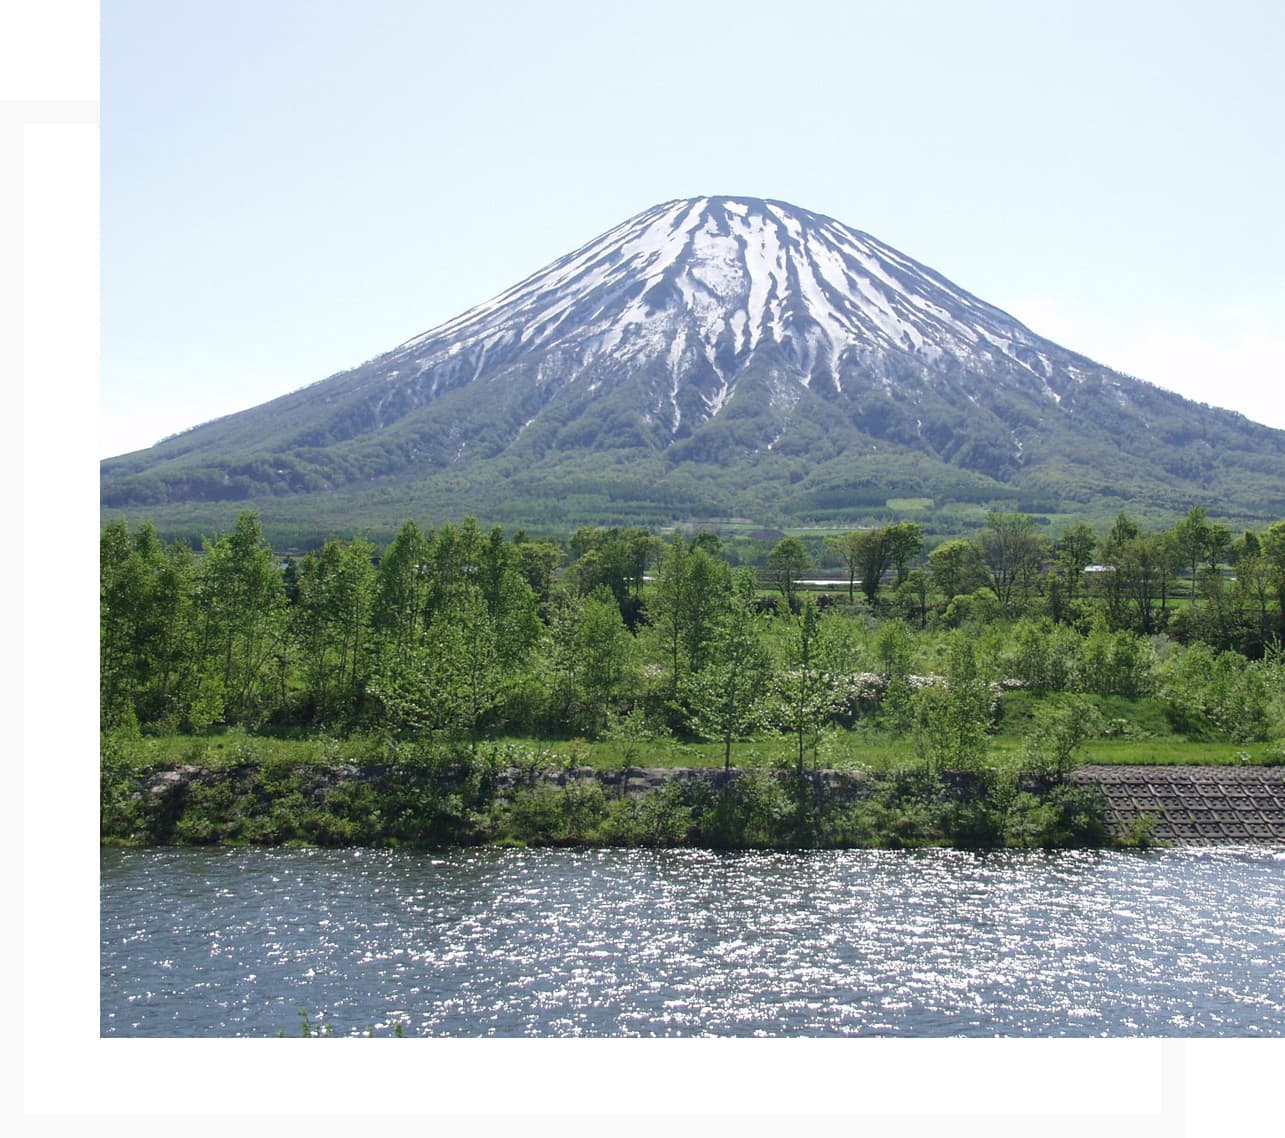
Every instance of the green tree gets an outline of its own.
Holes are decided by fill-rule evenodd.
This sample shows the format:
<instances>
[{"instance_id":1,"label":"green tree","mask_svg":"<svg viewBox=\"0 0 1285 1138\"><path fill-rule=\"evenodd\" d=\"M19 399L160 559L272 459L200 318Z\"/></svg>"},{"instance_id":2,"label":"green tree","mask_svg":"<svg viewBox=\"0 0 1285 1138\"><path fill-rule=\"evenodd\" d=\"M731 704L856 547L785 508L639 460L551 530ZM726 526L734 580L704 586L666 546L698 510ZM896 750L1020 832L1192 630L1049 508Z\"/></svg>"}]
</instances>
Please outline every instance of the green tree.
<instances>
[{"instance_id":1,"label":"green tree","mask_svg":"<svg viewBox=\"0 0 1285 1138\"><path fill-rule=\"evenodd\" d=\"M825 545L841 557L848 576L848 586L849 602L853 602L855 595L855 585L860 573L860 554L863 531L852 531L839 535L833 535L825 537Z\"/></svg>"},{"instance_id":2,"label":"green tree","mask_svg":"<svg viewBox=\"0 0 1285 1138\"><path fill-rule=\"evenodd\" d=\"M929 554L930 573L937 587L942 593L946 602L961 594L974 592L978 588L988 585L989 575L981 549L975 542L967 539L950 539L937 546Z\"/></svg>"},{"instance_id":3,"label":"green tree","mask_svg":"<svg viewBox=\"0 0 1285 1138\"><path fill-rule=\"evenodd\" d=\"M806 752L810 749L815 760L821 729L835 711L838 685L831 669L827 643L822 635L815 598L807 597L803 602L799 615L791 618L791 634L787 640L784 665L776 677L776 715L795 740L797 771L803 774Z\"/></svg>"},{"instance_id":4,"label":"green tree","mask_svg":"<svg viewBox=\"0 0 1285 1138\"><path fill-rule=\"evenodd\" d=\"M541 606L547 605L550 599L555 573L564 558L564 551L556 542L545 540L532 541L515 539L513 543L514 561L515 568L532 590Z\"/></svg>"},{"instance_id":5,"label":"green tree","mask_svg":"<svg viewBox=\"0 0 1285 1138\"><path fill-rule=\"evenodd\" d=\"M648 532L640 528L604 529L582 527L573 534L569 545L574 558L569 572L581 595L587 596L602 584L609 589L622 610L630 598L637 598L641 591L647 567L656 552L658 543Z\"/></svg>"},{"instance_id":6,"label":"green tree","mask_svg":"<svg viewBox=\"0 0 1285 1138\"><path fill-rule=\"evenodd\" d=\"M305 673L312 699L314 719L323 722L352 715L361 694L375 595L374 547L363 538L347 543L332 541L305 556L297 565L298 598L291 615L302 651Z\"/></svg>"},{"instance_id":7,"label":"green tree","mask_svg":"<svg viewBox=\"0 0 1285 1138\"><path fill-rule=\"evenodd\" d=\"M407 520L379 559L373 617L387 651L399 657L417 647L426 623L429 579L429 542L414 522Z\"/></svg>"},{"instance_id":8,"label":"green tree","mask_svg":"<svg viewBox=\"0 0 1285 1138\"><path fill-rule=\"evenodd\" d=\"M991 511L987 516L987 525L980 536L979 543L991 574L991 586L1003 606L1007 609L1026 592L1046 551L1046 544L1035 531L1035 519L1026 514Z\"/></svg>"},{"instance_id":9,"label":"green tree","mask_svg":"<svg viewBox=\"0 0 1285 1138\"><path fill-rule=\"evenodd\" d=\"M234 721L253 721L264 715L274 681L279 685L283 674L286 612L283 579L273 552L264 539L256 512L241 514L232 533L204 543L205 556L197 571L196 589L201 654L209 658L225 716Z\"/></svg>"},{"instance_id":10,"label":"green tree","mask_svg":"<svg viewBox=\"0 0 1285 1138\"><path fill-rule=\"evenodd\" d=\"M1094 553L1098 545L1098 539L1092 527L1083 522L1068 527L1054 545L1054 552L1059 566L1062 570L1069 597L1073 600L1082 589L1084 571L1093 561Z\"/></svg>"},{"instance_id":11,"label":"green tree","mask_svg":"<svg viewBox=\"0 0 1285 1138\"><path fill-rule=\"evenodd\" d=\"M715 625L730 599L732 584L731 568L725 562L710 555L703 546L690 546L676 533L664 549L656 580L646 602L647 614L666 661L670 698L676 697L687 675L703 666Z\"/></svg>"},{"instance_id":12,"label":"green tree","mask_svg":"<svg viewBox=\"0 0 1285 1138\"><path fill-rule=\"evenodd\" d=\"M768 556L768 569L789 606L793 610L797 605L797 583L802 576L813 569L812 559L800 539L786 537L779 542Z\"/></svg>"},{"instance_id":13,"label":"green tree","mask_svg":"<svg viewBox=\"0 0 1285 1138\"><path fill-rule=\"evenodd\" d=\"M1174 562L1173 545L1165 534L1139 535L1111 551L1116 586L1130 605L1134 615L1133 626L1141 635L1151 635L1163 627L1170 581Z\"/></svg>"},{"instance_id":14,"label":"green tree","mask_svg":"<svg viewBox=\"0 0 1285 1138\"><path fill-rule=\"evenodd\" d=\"M891 546L886 529L879 528L861 533L857 545L857 557L862 591L868 602L873 602L891 559Z\"/></svg>"},{"instance_id":15,"label":"green tree","mask_svg":"<svg viewBox=\"0 0 1285 1138\"><path fill-rule=\"evenodd\" d=\"M891 565L895 571L895 586L902 586L906 581L910 565L922 552L924 542L922 530L919 524L912 522L902 522L887 527L884 537L887 554Z\"/></svg>"},{"instance_id":16,"label":"green tree","mask_svg":"<svg viewBox=\"0 0 1285 1138\"><path fill-rule=\"evenodd\" d=\"M1076 753L1081 744L1101 731L1102 719L1099 710L1083 696L1072 697L1039 703L1034 712L1032 727L1023 742L1022 753L1026 768L1038 775L1063 779L1075 767Z\"/></svg>"},{"instance_id":17,"label":"green tree","mask_svg":"<svg viewBox=\"0 0 1285 1138\"><path fill-rule=\"evenodd\" d=\"M515 677L514 668L506 666L502 646L503 636L492 608L479 585L465 584L457 590L450 610L437 613L427 629L425 641L433 726L453 736L468 735L475 746L478 728L489 711L503 702L508 687Z\"/></svg>"},{"instance_id":18,"label":"green tree","mask_svg":"<svg viewBox=\"0 0 1285 1138\"><path fill-rule=\"evenodd\" d=\"M724 746L724 770L731 770L732 743L763 725L766 688L771 672L771 660L764 641L761 616L756 612L754 574L747 569L736 574L730 601L723 609L712 631L708 656L703 667L687 679L687 699L693 710L693 723L697 732L707 738L722 740Z\"/></svg>"},{"instance_id":19,"label":"green tree","mask_svg":"<svg viewBox=\"0 0 1285 1138\"><path fill-rule=\"evenodd\" d=\"M943 682L921 688L914 694L915 746L917 753L929 771L975 771L980 769L986 754L992 713L990 689L976 656L972 639L963 631L955 631L948 642L946 675Z\"/></svg>"},{"instance_id":20,"label":"green tree","mask_svg":"<svg viewBox=\"0 0 1285 1138\"><path fill-rule=\"evenodd\" d=\"M920 629L924 628L927 623L932 584L928 574L923 569L913 569L908 572L905 579L897 588L897 597L906 611L914 616Z\"/></svg>"},{"instance_id":21,"label":"green tree","mask_svg":"<svg viewBox=\"0 0 1285 1138\"><path fill-rule=\"evenodd\" d=\"M1208 542L1205 552L1205 558L1210 573L1218 573L1222 562L1229 555L1233 542L1233 535L1229 527L1220 523L1214 523L1210 525Z\"/></svg>"},{"instance_id":22,"label":"green tree","mask_svg":"<svg viewBox=\"0 0 1285 1138\"><path fill-rule=\"evenodd\" d=\"M560 708L560 720L596 736L605 727L614 704L630 688L636 661L636 644L623 621L620 608L608 587L602 584L587 596L565 596L555 609L552 627L554 696Z\"/></svg>"},{"instance_id":23,"label":"green tree","mask_svg":"<svg viewBox=\"0 0 1285 1138\"><path fill-rule=\"evenodd\" d=\"M1204 557L1209 543L1210 527L1204 508L1197 506L1191 508L1186 516L1173 530L1175 546L1179 555L1190 568L1191 596L1195 598L1199 563Z\"/></svg>"},{"instance_id":24,"label":"green tree","mask_svg":"<svg viewBox=\"0 0 1285 1138\"><path fill-rule=\"evenodd\" d=\"M1285 622L1285 520L1272 523L1260 536L1261 553L1267 560L1269 573L1273 579L1277 597L1277 610L1281 619Z\"/></svg>"},{"instance_id":25,"label":"green tree","mask_svg":"<svg viewBox=\"0 0 1285 1138\"><path fill-rule=\"evenodd\" d=\"M151 523L145 521L132 537L123 519L106 525L100 539L100 721L104 728L135 722L158 722L175 727L189 710L183 680L193 653L192 637L194 560L189 546L179 542L163 548Z\"/></svg>"}]
</instances>

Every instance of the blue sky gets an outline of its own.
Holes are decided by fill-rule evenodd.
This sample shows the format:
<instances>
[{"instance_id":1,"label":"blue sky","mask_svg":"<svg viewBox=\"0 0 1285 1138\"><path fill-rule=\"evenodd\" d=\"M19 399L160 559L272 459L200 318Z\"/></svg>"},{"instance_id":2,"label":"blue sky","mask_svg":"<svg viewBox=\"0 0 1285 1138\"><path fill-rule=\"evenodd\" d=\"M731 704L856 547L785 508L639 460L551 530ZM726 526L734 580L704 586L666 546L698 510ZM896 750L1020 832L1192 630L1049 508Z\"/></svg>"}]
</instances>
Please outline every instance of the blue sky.
<instances>
[{"instance_id":1,"label":"blue sky","mask_svg":"<svg viewBox=\"0 0 1285 1138\"><path fill-rule=\"evenodd\" d=\"M1019 317L1037 332L1125 372L1285 428L1285 141L1281 3L1004 3L720 2L444 4L390 0L364 2L111 0L102 10L102 322L100 454L117 454L348 368L482 301L634 213L667 199L715 192L785 199L867 231Z\"/></svg>"}]
</instances>

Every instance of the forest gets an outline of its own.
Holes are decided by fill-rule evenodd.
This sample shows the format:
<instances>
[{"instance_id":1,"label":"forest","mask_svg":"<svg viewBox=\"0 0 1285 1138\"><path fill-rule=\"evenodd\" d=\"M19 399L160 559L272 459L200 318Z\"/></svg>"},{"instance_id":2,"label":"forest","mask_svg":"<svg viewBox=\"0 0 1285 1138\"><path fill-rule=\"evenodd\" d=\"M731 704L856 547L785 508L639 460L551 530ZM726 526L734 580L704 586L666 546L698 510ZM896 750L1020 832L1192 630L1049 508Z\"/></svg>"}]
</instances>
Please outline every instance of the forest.
<instances>
[{"instance_id":1,"label":"forest","mask_svg":"<svg viewBox=\"0 0 1285 1138\"><path fill-rule=\"evenodd\" d=\"M804 540L784 536L759 566L732 566L713 532L659 537L641 529L579 529L565 544L463 522L427 532L408 521L383 550L358 537L283 559L267 544L253 512L197 552L183 542L163 544L149 524L108 523L101 535L101 725L104 733L195 734L232 726L461 740L502 737L595 740L628 728L649 739L716 742L727 765L743 740L767 740L798 763L816 762L823 737L860 727L906 738L944 769L963 769L982 760L992 690L1023 690L1038 701L1060 695L1160 699L1171 728L1191 737L1246 742L1273 740L1282 730L1282 631L1285 627L1285 521L1237 537L1196 508L1167 532L1143 532L1122 514L1106 535L1077 524L1049 541L1026 514L992 512L981 532L925 548L919 527L910 522ZM806 583L821 559L840 566L842 582L820 591ZM971 717L975 728L951 737L937 725Z\"/></svg>"}]
</instances>

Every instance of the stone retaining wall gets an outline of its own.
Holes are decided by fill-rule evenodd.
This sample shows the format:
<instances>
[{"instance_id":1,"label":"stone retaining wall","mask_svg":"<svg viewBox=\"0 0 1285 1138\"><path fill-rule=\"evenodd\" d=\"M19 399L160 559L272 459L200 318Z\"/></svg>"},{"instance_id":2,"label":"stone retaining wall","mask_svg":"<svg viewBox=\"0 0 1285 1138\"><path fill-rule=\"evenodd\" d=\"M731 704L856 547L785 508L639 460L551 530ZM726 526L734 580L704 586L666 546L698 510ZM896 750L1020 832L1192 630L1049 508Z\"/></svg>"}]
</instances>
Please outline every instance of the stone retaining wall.
<instances>
[{"instance_id":1,"label":"stone retaining wall","mask_svg":"<svg viewBox=\"0 0 1285 1138\"><path fill-rule=\"evenodd\" d=\"M1253 844L1285 847L1285 767L1163 766L1116 766L1088 765L1070 775L1072 781L1099 787L1107 799L1107 824L1114 838L1128 840L1142 833L1162 845L1210 845ZM607 770L582 767L545 769L538 772L501 771L497 788L502 795L519 787L596 781L609 793L638 797L656 792L672 781L687 787L704 784L716 790L725 780L743 777L743 771L714 768L632 768ZM825 770L805 774L817 795L849 802L871 792L871 777L848 772ZM238 777L235 769L214 773L191 765L153 773L143 790L151 796L165 796L201 779ZM377 781L391 776L391 768L345 765L312 769L314 791L350 779Z\"/></svg>"},{"instance_id":2,"label":"stone retaining wall","mask_svg":"<svg viewBox=\"0 0 1285 1138\"><path fill-rule=\"evenodd\" d=\"M667 784L676 782L685 788L704 785L716 790L729 781L734 782L749 772L734 768L729 771L712 767L677 768L634 767L602 770L590 767L545 770L535 777L523 777L512 771L502 771L499 781L501 790L520 785L530 786L541 785L565 786L570 782L598 782L608 793L623 793L631 797L638 797L659 791ZM869 777L853 772L830 770L810 771L804 771L804 778L811 783L816 793L838 801L850 801L870 792Z\"/></svg>"}]
</instances>

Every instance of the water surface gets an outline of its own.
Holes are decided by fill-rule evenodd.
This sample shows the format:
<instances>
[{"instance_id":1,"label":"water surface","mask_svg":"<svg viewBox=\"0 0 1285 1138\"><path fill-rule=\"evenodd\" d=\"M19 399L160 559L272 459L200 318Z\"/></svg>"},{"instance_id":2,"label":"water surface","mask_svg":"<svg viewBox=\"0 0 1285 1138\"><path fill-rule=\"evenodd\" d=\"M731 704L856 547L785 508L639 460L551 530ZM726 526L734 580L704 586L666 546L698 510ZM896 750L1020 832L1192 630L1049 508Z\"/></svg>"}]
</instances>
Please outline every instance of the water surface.
<instances>
[{"instance_id":1,"label":"water surface","mask_svg":"<svg viewBox=\"0 0 1285 1138\"><path fill-rule=\"evenodd\" d=\"M839 1036L1222 1036L1285 1035L1285 861L1264 850L1113 852L826 851L798 853L613 850L473 850L440 854L362 850L104 850L101 874L101 1032L113 1036L255 1036L298 1033L301 1011L335 1031L470 1036Z\"/></svg>"}]
</instances>

